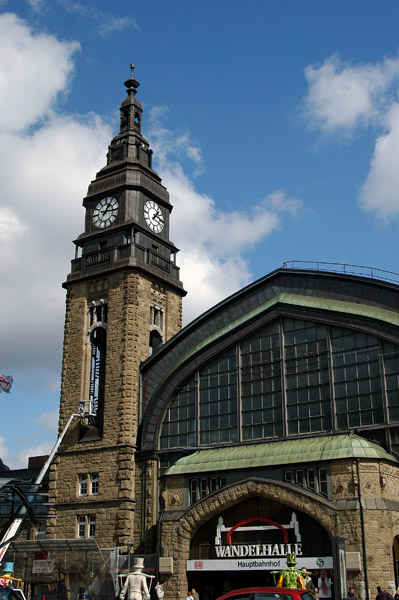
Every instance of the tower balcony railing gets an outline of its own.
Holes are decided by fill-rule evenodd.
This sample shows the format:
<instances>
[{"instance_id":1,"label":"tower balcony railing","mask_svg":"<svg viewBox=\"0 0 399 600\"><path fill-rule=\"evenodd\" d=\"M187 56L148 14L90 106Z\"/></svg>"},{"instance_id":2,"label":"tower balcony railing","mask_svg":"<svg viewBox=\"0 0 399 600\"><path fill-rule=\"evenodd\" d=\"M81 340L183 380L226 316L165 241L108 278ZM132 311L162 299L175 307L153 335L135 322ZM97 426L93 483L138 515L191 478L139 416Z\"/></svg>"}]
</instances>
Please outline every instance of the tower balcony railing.
<instances>
[{"instance_id":1,"label":"tower balcony railing","mask_svg":"<svg viewBox=\"0 0 399 600\"><path fill-rule=\"evenodd\" d=\"M111 258L111 254L109 249L105 249L107 250L102 250L94 252L85 256L85 266L88 267L103 263L109 262Z\"/></svg>"},{"instance_id":2,"label":"tower balcony railing","mask_svg":"<svg viewBox=\"0 0 399 600\"><path fill-rule=\"evenodd\" d=\"M289 269L323 271L331 272L350 275L354 275L376 279L399 284L399 274L395 272L376 268L368 266L318 261L301 261L292 260L292 261L283 262L282 269Z\"/></svg>"},{"instance_id":3,"label":"tower balcony railing","mask_svg":"<svg viewBox=\"0 0 399 600\"><path fill-rule=\"evenodd\" d=\"M142 261L147 264L160 269L166 273L171 274L172 270L176 267L175 263L162 256L158 253L135 244L127 244L120 247L113 247L97 250L76 258L72 262L72 273L78 273L90 268L98 265L110 263L116 264L125 259L134 258Z\"/></svg>"},{"instance_id":4,"label":"tower balcony railing","mask_svg":"<svg viewBox=\"0 0 399 600\"><path fill-rule=\"evenodd\" d=\"M151 250L149 252L149 263L153 266L157 267L162 270L168 273L170 273L171 267L171 262L157 253Z\"/></svg>"}]
</instances>

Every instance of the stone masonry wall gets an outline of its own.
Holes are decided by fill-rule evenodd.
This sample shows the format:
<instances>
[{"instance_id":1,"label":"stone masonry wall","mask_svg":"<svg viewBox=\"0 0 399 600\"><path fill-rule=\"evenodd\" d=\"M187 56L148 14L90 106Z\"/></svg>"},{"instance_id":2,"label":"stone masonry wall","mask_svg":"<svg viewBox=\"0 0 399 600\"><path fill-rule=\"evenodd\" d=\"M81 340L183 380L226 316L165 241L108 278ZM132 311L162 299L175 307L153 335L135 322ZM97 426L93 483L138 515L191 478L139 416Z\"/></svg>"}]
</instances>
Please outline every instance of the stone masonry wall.
<instances>
[{"instance_id":1,"label":"stone masonry wall","mask_svg":"<svg viewBox=\"0 0 399 600\"><path fill-rule=\"evenodd\" d=\"M346 551L359 553L363 564L363 547L362 514L358 497L359 481L357 463L353 460L343 460L331 465L332 500L328 500L294 486L269 480L249 479L220 490L207 497L184 511L183 476L167 478L167 486L162 495L165 509L171 511L164 514L161 527L161 556L174 558L174 573L169 578L166 588L168 598L185 598L187 587L186 564L189 554L191 539L199 528L212 517L252 496L258 496L275 500L310 515L320 523L331 536L343 537L346 541ZM399 466L379 460L360 461L359 466L367 560L367 566L370 594L374 598L376 585L392 587L394 583L394 569L392 555L392 547L394 536L399 534ZM363 565L359 571L348 571L348 585L354 585L360 599L365 599L365 576Z\"/></svg>"},{"instance_id":2,"label":"stone masonry wall","mask_svg":"<svg viewBox=\"0 0 399 600\"><path fill-rule=\"evenodd\" d=\"M58 516L56 520L49 521L49 536L58 538L77 537L77 514L96 512L97 517L96 538L100 547L125 546L128 541L133 541L132 552L140 547L145 537L147 547L152 536L148 533L156 521L156 465L149 464L145 468L143 481L141 466L137 470L135 461L136 441L140 415L139 398L139 365L149 355L150 304L154 303L164 307L166 312L165 337L170 337L181 328L181 299L180 295L159 285L149 278L133 271L118 271L110 275L70 285L68 289L65 325L59 428L61 432L71 414L76 413L78 402L88 398L88 382L90 378L90 346L88 315L88 307L91 301L108 300L104 417L103 435L101 440L79 442L80 420L76 416L67 432L50 471L50 494ZM99 495L83 498L78 496L78 473L99 473Z\"/></svg>"},{"instance_id":3,"label":"stone masonry wall","mask_svg":"<svg viewBox=\"0 0 399 600\"><path fill-rule=\"evenodd\" d=\"M363 534L361 521L362 517L359 500L359 483L363 506L364 532L366 551L367 569L371 596L375 596L375 590L377 585L395 588L394 570L392 556L393 539L399 532L399 467L391 463L380 461L360 461L358 474L357 464L355 460L339 461L331 467L331 475L336 508L337 529L340 535L346 539L346 552L360 552L363 566ZM359 592L361 598L365 597L364 565L361 571L350 573L352 583Z\"/></svg>"}]
</instances>

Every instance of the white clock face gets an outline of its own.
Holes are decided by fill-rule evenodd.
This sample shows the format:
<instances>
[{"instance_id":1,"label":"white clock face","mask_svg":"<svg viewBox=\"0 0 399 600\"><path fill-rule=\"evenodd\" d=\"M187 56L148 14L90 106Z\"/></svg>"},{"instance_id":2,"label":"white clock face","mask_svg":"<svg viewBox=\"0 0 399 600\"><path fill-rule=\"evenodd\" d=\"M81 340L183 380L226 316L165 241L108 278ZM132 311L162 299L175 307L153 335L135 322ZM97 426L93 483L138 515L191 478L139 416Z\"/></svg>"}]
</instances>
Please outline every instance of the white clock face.
<instances>
[{"instance_id":1,"label":"white clock face","mask_svg":"<svg viewBox=\"0 0 399 600\"><path fill-rule=\"evenodd\" d=\"M119 210L119 203L115 198L111 197L107 197L100 200L95 207L93 211L93 224L98 228L104 228L108 227L113 224L117 217Z\"/></svg>"},{"instance_id":2,"label":"white clock face","mask_svg":"<svg viewBox=\"0 0 399 600\"><path fill-rule=\"evenodd\" d=\"M163 230L165 222L164 221L164 217L162 211L160 207L156 202L152 201L147 201L144 206L144 215L145 221L149 228L155 233L159 233Z\"/></svg>"}]
</instances>

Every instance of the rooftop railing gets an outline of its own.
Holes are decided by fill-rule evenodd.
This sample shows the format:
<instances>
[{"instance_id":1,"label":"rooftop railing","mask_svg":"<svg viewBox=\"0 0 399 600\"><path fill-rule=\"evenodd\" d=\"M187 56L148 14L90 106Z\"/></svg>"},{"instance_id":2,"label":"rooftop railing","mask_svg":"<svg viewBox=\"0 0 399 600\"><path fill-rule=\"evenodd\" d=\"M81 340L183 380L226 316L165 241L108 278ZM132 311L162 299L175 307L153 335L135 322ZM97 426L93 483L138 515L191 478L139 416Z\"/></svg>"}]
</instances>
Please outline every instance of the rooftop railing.
<instances>
[{"instance_id":1,"label":"rooftop railing","mask_svg":"<svg viewBox=\"0 0 399 600\"><path fill-rule=\"evenodd\" d=\"M376 279L399 284L399 274L395 272L390 271L367 266L349 264L335 263L319 261L298 261L295 260L291 261L283 262L282 268L289 269L324 271L343 274L354 275Z\"/></svg>"}]
</instances>

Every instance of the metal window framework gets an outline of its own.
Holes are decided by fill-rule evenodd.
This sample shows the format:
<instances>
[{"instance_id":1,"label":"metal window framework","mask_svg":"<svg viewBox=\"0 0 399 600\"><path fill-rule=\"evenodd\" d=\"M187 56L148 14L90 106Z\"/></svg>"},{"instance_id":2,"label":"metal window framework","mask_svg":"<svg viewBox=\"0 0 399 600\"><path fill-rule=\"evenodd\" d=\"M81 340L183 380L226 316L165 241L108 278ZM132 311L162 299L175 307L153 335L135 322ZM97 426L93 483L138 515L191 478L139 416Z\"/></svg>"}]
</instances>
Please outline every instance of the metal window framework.
<instances>
[{"instance_id":1,"label":"metal window framework","mask_svg":"<svg viewBox=\"0 0 399 600\"><path fill-rule=\"evenodd\" d=\"M375 349L375 343L372 339L362 348L355 347L350 350L343 349L339 351L333 349L332 338L332 330L341 329L343 337L360 333L355 329L319 324L301 319L293 319L304 329L304 344L312 344L313 352L311 357L307 351L303 354L306 361L305 374L299 372L299 362L297 377L301 377L306 379L304 388L298 384L298 389L317 389L321 390L321 386L328 386L328 399L324 399L325 389L317 400L308 401L308 415L307 419L309 423L307 430L298 430L293 433L288 432L289 417L287 413L287 363L289 359L286 354L287 341L286 343L285 319L281 317L278 321L279 325L280 355L278 360L281 372L281 387L283 431L281 435L266 436L245 438L247 440L275 439L279 437L289 437L303 433L320 433L340 430L337 421L337 416L339 412L335 390L336 379L335 374L335 361L338 355L346 356L349 352L357 355L364 352L369 352ZM373 422L371 428L378 426L383 428L389 425L389 414L387 386L385 379L386 375L384 366L387 355L382 339L377 338L380 356L378 361L373 360L373 364L379 365L379 379L381 383L382 409L384 417L384 422ZM235 346L237 354L237 381L238 385L237 402L237 438L242 442L244 426L242 422L243 412L242 408L243 362L240 342ZM196 447L220 442L202 442L199 438L201 376L203 368L194 374L185 383L180 390L187 389L192 385L195 389ZM174 395L161 430L162 448L169 448L193 445L188 443L179 443L179 436L174 436L177 444L167 442L171 435L168 431L168 416L173 408L179 409L178 393ZM327 335L321 345L318 332L315 340L306 340L307 325L324 328ZM323 406L319 415L312 414L309 407L316 402ZM399 348L395 346L394 354L398 356ZM321 426L317 428L317 421L321 421ZM360 422L361 429L367 426ZM323 371L322 379L317 375ZM271 326L258 332L267 331ZM313 421L316 427L312 426ZM223 355L219 358L223 360Z\"/></svg>"}]
</instances>

